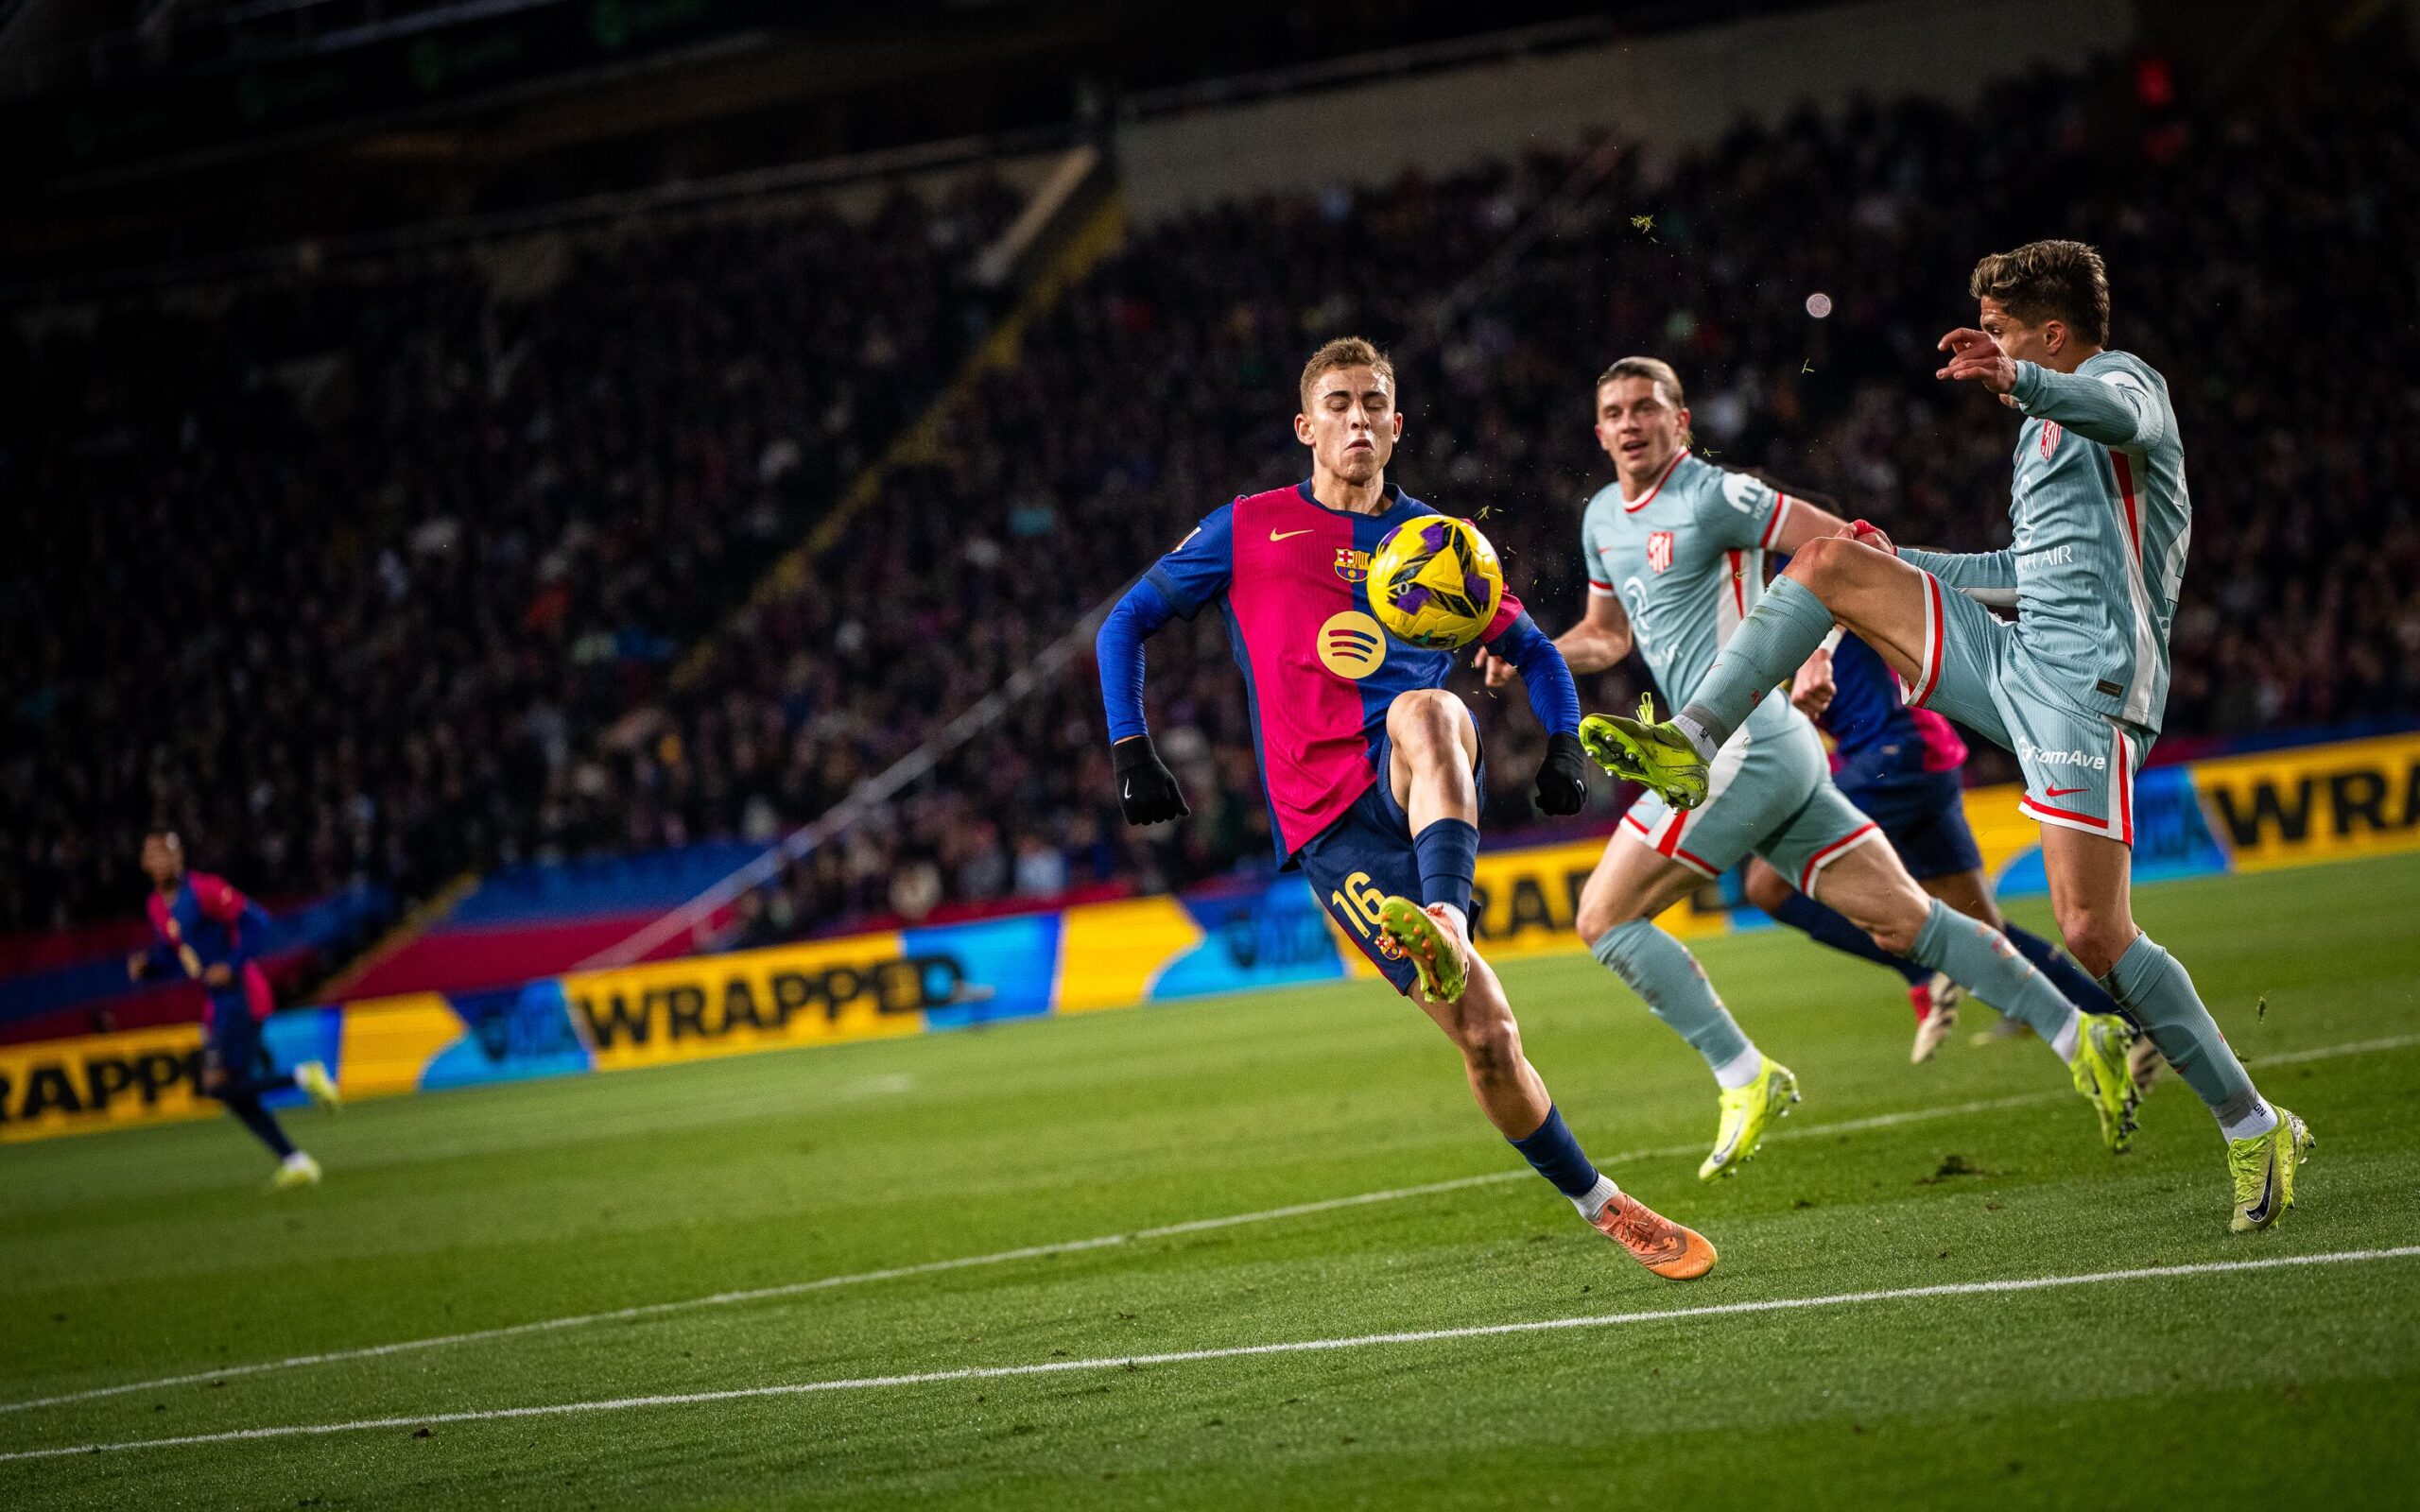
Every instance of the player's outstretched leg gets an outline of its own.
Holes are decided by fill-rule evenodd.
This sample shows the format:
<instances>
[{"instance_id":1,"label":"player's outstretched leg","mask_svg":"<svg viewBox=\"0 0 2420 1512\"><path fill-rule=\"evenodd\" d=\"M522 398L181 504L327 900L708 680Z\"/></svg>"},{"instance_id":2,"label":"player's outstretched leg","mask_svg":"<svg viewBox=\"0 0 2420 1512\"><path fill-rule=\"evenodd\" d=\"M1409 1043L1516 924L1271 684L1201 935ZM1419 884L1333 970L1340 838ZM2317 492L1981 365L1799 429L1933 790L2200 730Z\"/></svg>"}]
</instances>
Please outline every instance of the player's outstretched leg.
<instances>
[{"instance_id":1,"label":"player's outstretched leg","mask_svg":"<svg viewBox=\"0 0 2420 1512\"><path fill-rule=\"evenodd\" d=\"M1460 999L1449 1003L1420 995L1421 1005L1461 1050L1472 1091L1489 1119L1533 1168L1569 1200L1582 1216L1655 1275L1674 1280L1702 1277L1717 1262L1717 1250L1702 1234L1661 1216L1598 1171L1583 1152L1526 1057L1501 983L1475 952L1468 956L1469 980Z\"/></svg>"},{"instance_id":2,"label":"player's outstretched leg","mask_svg":"<svg viewBox=\"0 0 2420 1512\"><path fill-rule=\"evenodd\" d=\"M1577 928L1598 960L1621 978L1706 1061L1720 1087L1717 1143L1700 1167L1700 1178L1710 1180L1735 1173L1754 1157L1770 1125L1800 1099L1796 1078L1789 1069L1766 1056L1750 1040L1717 996L1700 964L1681 942L1654 925L1652 918L1701 884L1701 878L1633 839L1627 829L1613 840L1582 891L1576 917Z\"/></svg>"},{"instance_id":3,"label":"player's outstretched leg","mask_svg":"<svg viewBox=\"0 0 2420 1512\"><path fill-rule=\"evenodd\" d=\"M2104 1143L2115 1152L2132 1141L2137 1094L2126 1068L2126 1054L2134 1040L2133 1028L2115 1015L2083 1015L2019 954L2001 932L1954 910L1919 889L1887 844L1865 844L1838 854L1813 879L1818 898L1870 930L1883 949L1902 952L1922 965L1944 972L1972 994L2033 1029L2069 1067L2072 1083L2095 1107Z\"/></svg>"},{"instance_id":4,"label":"player's outstretched leg","mask_svg":"<svg viewBox=\"0 0 2420 1512\"><path fill-rule=\"evenodd\" d=\"M2134 923L2129 898L2131 851L2118 840L2057 826L2043 828L2044 858L2062 933L2081 966L2098 975L2109 994L2156 1043L2163 1057L2211 1110L2227 1143L2235 1208L2231 1228L2238 1232L2270 1227L2293 1204L2295 1169L2316 1142L2299 1117L2264 1100L2205 1007L2184 966Z\"/></svg>"}]
</instances>

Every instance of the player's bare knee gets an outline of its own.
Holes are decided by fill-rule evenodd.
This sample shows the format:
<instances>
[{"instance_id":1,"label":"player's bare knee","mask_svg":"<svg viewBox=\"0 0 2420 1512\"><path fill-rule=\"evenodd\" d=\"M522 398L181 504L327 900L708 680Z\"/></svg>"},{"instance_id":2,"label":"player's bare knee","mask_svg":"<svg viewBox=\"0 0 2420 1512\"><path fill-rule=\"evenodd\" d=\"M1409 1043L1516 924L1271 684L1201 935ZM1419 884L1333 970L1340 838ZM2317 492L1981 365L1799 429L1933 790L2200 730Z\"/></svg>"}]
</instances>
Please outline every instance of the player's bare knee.
<instances>
[{"instance_id":1,"label":"player's bare knee","mask_svg":"<svg viewBox=\"0 0 2420 1512\"><path fill-rule=\"evenodd\" d=\"M1607 933L1642 916L1636 907L1627 901L1611 896L1599 896L1584 892L1575 913L1575 929L1582 942L1592 946Z\"/></svg>"},{"instance_id":2,"label":"player's bare knee","mask_svg":"<svg viewBox=\"0 0 2420 1512\"><path fill-rule=\"evenodd\" d=\"M1462 715L1457 699L1443 689L1416 689L1399 695L1389 708L1388 724L1390 734L1399 743L1450 744L1456 737L1454 721Z\"/></svg>"},{"instance_id":3,"label":"player's bare knee","mask_svg":"<svg viewBox=\"0 0 2420 1512\"><path fill-rule=\"evenodd\" d=\"M1853 542L1835 537L1819 537L1803 543L1792 556L1785 573L1822 597L1826 587L1836 584L1845 565L1841 558L1858 549Z\"/></svg>"},{"instance_id":4,"label":"player's bare knee","mask_svg":"<svg viewBox=\"0 0 2420 1512\"><path fill-rule=\"evenodd\" d=\"M2136 931L2129 915L2122 910L2098 910L2084 906L2058 910L2058 922L2066 946L2080 967L2095 978L2106 976L2133 942Z\"/></svg>"}]
</instances>

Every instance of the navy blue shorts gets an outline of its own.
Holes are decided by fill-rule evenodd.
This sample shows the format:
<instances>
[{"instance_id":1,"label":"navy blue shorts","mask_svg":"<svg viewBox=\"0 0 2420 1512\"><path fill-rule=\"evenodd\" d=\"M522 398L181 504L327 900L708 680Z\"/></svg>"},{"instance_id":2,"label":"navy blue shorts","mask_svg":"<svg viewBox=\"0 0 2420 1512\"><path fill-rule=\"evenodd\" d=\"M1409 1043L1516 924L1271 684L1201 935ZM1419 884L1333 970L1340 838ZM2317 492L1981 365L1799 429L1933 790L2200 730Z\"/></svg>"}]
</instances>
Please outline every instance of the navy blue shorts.
<instances>
[{"instance_id":1,"label":"navy blue shorts","mask_svg":"<svg viewBox=\"0 0 2420 1512\"><path fill-rule=\"evenodd\" d=\"M223 1073L230 1080L240 1082L253 1079L270 1073L272 1065L263 1039L262 1026L245 1003L215 1005L205 1039L203 1063L205 1074Z\"/></svg>"},{"instance_id":2,"label":"navy blue shorts","mask_svg":"<svg viewBox=\"0 0 2420 1512\"><path fill-rule=\"evenodd\" d=\"M1963 812L1962 792L1956 770L1930 773L1888 783L1842 789L1854 805L1877 823L1913 879L1922 880L1981 869L1983 862Z\"/></svg>"},{"instance_id":3,"label":"navy blue shorts","mask_svg":"<svg viewBox=\"0 0 2420 1512\"><path fill-rule=\"evenodd\" d=\"M1407 813L1392 795L1392 742L1382 734L1373 754L1376 781L1334 822L1296 852L1294 859L1305 875L1315 897L1399 991L1410 997L1418 981L1417 968L1376 926L1378 904L1390 894L1422 902L1421 879ZM1483 756L1475 778L1483 791L1485 771Z\"/></svg>"}]
</instances>

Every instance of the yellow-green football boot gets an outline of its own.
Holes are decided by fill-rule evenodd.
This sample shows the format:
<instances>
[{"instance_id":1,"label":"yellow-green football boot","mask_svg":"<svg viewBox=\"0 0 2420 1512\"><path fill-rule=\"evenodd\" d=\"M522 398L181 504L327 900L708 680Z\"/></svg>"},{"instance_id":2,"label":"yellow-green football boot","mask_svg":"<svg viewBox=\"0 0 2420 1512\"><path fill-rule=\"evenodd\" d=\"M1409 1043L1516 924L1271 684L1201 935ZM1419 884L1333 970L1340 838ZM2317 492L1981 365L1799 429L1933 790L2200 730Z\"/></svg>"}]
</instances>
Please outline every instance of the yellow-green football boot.
<instances>
[{"instance_id":1,"label":"yellow-green football boot","mask_svg":"<svg viewBox=\"0 0 2420 1512\"><path fill-rule=\"evenodd\" d=\"M2070 1066L2073 1087L2095 1106L2104 1143L2113 1154L2125 1151L2136 1131L2135 1113L2142 1092L2135 1080L2129 1057L2138 1031L2118 1015L2083 1014L2081 1019L2078 1055Z\"/></svg>"},{"instance_id":2,"label":"yellow-green football boot","mask_svg":"<svg viewBox=\"0 0 2420 1512\"><path fill-rule=\"evenodd\" d=\"M320 1110L333 1112L341 1108L342 1099L334 1079L320 1061L315 1059L302 1062L295 1067L293 1074L297 1085Z\"/></svg>"},{"instance_id":3,"label":"yellow-green football boot","mask_svg":"<svg viewBox=\"0 0 2420 1512\"><path fill-rule=\"evenodd\" d=\"M2268 1133L2229 1142L2228 1156L2235 1204L2230 1229L2239 1233L2272 1227L2293 1203L2296 1168L2317 1143L2303 1120L2283 1107L2273 1105L2279 1123Z\"/></svg>"},{"instance_id":4,"label":"yellow-green football boot","mask_svg":"<svg viewBox=\"0 0 2420 1512\"><path fill-rule=\"evenodd\" d=\"M1401 896L1388 896L1379 906L1378 927L1417 967L1422 988L1433 1002L1451 1004L1459 1001L1467 987L1467 962L1463 947L1451 929L1418 903Z\"/></svg>"},{"instance_id":5,"label":"yellow-green football boot","mask_svg":"<svg viewBox=\"0 0 2420 1512\"><path fill-rule=\"evenodd\" d=\"M271 1189L282 1192L318 1185L321 1179L321 1171L317 1161L305 1152L297 1150L284 1158L272 1176Z\"/></svg>"},{"instance_id":6,"label":"yellow-green football boot","mask_svg":"<svg viewBox=\"0 0 2420 1512\"><path fill-rule=\"evenodd\" d=\"M1706 799L1709 785L1708 764L1674 725L1654 722L1652 695L1642 695L1638 718L1595 713L1582 718L1580 733L1584 749L1615 778L1637 782L1658 794L1673 810L1692 810Z\"/></svg>"},{"instance_id":7,"label":"yellow-green football boot","mask_svg":"<svg viewBox=\"0 0 2420 1512\"><path fill-rule=\"evenodd\" d=\"M1791 1106L1801 1099L1794 1074L1769 1057L1762 1057L1756 1078L1742 1088L1722 1090L1717 1144L1698 1169L1700 1179L1709 1182L1731 1175L1754 1158L1771 1123L1780 1117L1786 1117Z\"/></svg>"}]
</instances>

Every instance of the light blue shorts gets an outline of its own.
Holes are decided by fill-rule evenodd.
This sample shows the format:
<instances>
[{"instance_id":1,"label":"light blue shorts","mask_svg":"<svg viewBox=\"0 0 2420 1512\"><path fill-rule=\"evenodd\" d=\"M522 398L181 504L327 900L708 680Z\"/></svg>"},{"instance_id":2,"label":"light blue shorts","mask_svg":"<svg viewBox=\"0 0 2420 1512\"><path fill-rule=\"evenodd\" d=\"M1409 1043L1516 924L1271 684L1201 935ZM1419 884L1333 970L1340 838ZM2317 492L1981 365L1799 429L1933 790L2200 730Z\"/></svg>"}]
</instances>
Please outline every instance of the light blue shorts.
<instances>
[{"instance_id":1,"label":"light blue shorts","mask_svg":"<svg viewBox=\"0 0 2420 1512\"><path fill-rule=\"evenodd\" d=\"M1812 896L1817 874L1833 860L1862 844L1882 838L1880 828L1844 797L1831 781L1827 758L1810 723L1792 712L1786 726L1761 734L1743 727L1717 754L1709 768L1709 797L1697 809L1676 814L1656 794L1644 794L1625 815L1624 829L1631 838L1709 878L1719 877L1752 853L1764 857L1792 885Z\"/></svg>"},{"instance_id":2,"label":"light blue shorts","mask_svg":"<svg viewBox=\"0 0 2420 1512\"><path fill-rule=\"evenodd\" d=\"M1948 590L1927 573L1923 680L1903 690L1910 705L1931 708L2016 754L2026 782L2018 810L2042 824L2061 826L2134 844L2134 784L2155 735L2100 713L2084 710L2056 692L2057 682L2035 666L2014 628L1966 594Z\"/></svg>"}]
</instances>

